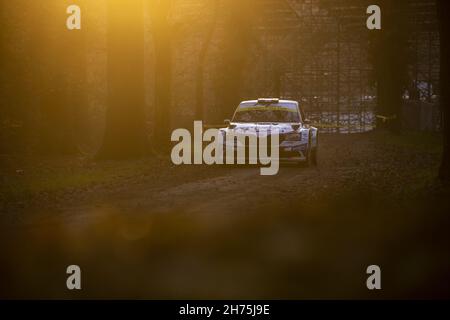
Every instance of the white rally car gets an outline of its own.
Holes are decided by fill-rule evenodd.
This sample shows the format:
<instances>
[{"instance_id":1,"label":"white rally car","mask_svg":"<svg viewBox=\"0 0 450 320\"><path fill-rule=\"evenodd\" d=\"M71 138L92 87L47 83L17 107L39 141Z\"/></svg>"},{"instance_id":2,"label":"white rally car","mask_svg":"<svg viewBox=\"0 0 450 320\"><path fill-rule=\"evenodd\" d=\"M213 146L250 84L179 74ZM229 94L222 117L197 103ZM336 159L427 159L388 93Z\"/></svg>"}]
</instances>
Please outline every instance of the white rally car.
<instances>
[{"instance_id":1,"label":"white rally car","mask_svg":"<svg viewBox=\"0 0 450 320\"><path fill-rule=\"evenodd\" d=\"M230 133L237 135L246 135L250 132L268 132L269 138L272 132L277 132L279 139L279 158L280 162L284 162L311 165L317 165L318 137L318 129L310 125L301 107L298 102L289 100L271 99L262 99L241 102L235 112L232 120L224 120L228 127L220 130L224 136Z\"/></svg>"}]
</instances>

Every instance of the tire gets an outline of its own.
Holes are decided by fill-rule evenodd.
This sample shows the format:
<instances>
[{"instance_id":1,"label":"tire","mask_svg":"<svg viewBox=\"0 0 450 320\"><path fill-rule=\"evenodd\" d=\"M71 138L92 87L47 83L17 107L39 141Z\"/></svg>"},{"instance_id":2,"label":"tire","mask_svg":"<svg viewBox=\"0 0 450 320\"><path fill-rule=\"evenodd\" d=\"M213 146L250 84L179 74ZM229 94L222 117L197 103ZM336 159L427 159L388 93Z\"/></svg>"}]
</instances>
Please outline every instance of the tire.
<instances>
[{"instance_id":1,"label":"tire","mask_svg":"<svg viewBox=\"0 0 450 320\"><path fill-rule=\"evenodd\" d=\"M318 158L319 140L319 135L317 132L316 141L316 146L312 151L312 157L311 162L314 166L318 166Z\"/></svg>"},{"instance_id":2,"label":"tire","mask_svg":"<svg viewBox=\"0 0 450 320\"><path fill-rule=\"evenodd\" d=\"M317 166L318 164L318 135L317 138L317 144L316 148L310 149L312 148L308 148L308 153L306 157L306 161L298 163L298 166L305 167ZM309 142L309 146L311 146L311 139Z\"/></svg>"},{"instance_id":3,"label":"tire","mask_svg":"<svg viewBox=\"0 0 450 320\"><path fill-rule=\"evenodd\" d=\"M318 154L318 149L317 147L315 148L311 151L310 158L311 156L311 161L310 161L313 166L317 166L318 164L318 157L317 152Z\"/></svg>"},{"instance_id":4,"label":"tire","mask_svg":"<svg viewBox=\"0 0 450 320\"><path fill-rule=\"evenodd\" d=\"M308 149L308 153L305 161L301 161L296 164L300 167L302 167L307 168L311 166L312 162L312 153L310 149Z\"/></svg>"},{"instance_id":5,"label":"tire","mask_svg":"<svg viewBox=\"0 0 450 320\"><path fill-rule=\"evenodd\" d=\"M306 161L304 162L304 166L307 167L311 167L311 165L314 165L314 157L315 157L314 153L314 149L311 148L312 143L311 142L311 136L309 136L309 142L308 153L306 157Z\"/></svg>"}]
</instances>

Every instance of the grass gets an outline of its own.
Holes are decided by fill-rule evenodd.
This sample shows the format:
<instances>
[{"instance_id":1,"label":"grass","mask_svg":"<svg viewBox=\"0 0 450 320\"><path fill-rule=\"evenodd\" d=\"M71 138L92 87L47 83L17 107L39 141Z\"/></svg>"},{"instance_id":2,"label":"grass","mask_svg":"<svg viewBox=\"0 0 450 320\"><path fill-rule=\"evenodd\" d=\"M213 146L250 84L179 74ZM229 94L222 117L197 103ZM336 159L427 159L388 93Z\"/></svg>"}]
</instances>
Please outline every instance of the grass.
<instances>
[{"instance_id":1,"label":"grass","mask_svg":"<svg viewBox=\"0 0 450 320\"><path fill-rule=\"evenodd\" d=\"M385 143L388 145L405 149L413 150L421 152L427 152L432 154L441 153L442 151L442 135L438 133L428 132L420 132L408 131L402 133L398 135L393 135L387 132L381 132L377 136L379 142Z\"/></svg>"},{"instance_id":2,"label":"grass","mask_svg":"<svg viewBox=\"0 0 450 320\"><path fill-rule=\"evenodd\" d=\"M97 186L120 183L137 177L152 175L158 176L165 172L171 179L173 174L169 171L170 163L161 159L151 158L137 160L117 161L105 161L96 163L75 157L30 157L26 158L8 157L0 172L0 202L25 202L29 199L38 197L42 195L55 195L67 192L83 192ZM381 147L387 147L413 154L436 157L442 150L440 135L435 133L407 132L400 135L393 135L386 132L376 132L364 134ZM431 183L435 180L438 168L431 168L427 166L418 166L415 181L420 177L420 185L415 186L409 185L414 189Z\"/></svg>"},{"instance_id":3,"label":"grass","mask_svg":"<svg viewBox=\"0 0 450 320\"><path fill-rule=\"evenodd\" d=\"M2 182L0 185L1 200L24 199L42 194L48 194L69 191L81 191L97 185L112 183L138 176L147 174L156 163L155 159L147 159L123 161L112 161L97 163L88 163L75 158L63 157L65 158L42 158L22 160L22 165L12 165L2 173ZM14 163L19 163L19 160L15 160Z\"/></svg>"}]
</instances>

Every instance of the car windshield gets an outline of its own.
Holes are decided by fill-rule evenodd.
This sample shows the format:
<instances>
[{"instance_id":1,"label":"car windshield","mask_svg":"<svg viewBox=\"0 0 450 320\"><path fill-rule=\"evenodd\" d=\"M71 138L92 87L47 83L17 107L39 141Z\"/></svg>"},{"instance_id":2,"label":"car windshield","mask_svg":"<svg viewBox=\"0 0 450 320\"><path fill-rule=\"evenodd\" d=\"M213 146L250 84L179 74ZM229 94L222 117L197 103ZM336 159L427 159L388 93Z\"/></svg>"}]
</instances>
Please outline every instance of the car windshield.
<instances>
[{"instance_id":1,"label":"car windshield","mask_svg":"<svg viewBox=\"0 0 450 320\"><path fill-rule=\"evenodd\" d=\"M265 106L255 105L257 106L245 107L239 107L236 112L234 117L233 122L257 122L280 123L286 122L289 123L296 123L301 122L298 110L296 108L278 105L273 105Z\"/></svg>"}]
</instances>

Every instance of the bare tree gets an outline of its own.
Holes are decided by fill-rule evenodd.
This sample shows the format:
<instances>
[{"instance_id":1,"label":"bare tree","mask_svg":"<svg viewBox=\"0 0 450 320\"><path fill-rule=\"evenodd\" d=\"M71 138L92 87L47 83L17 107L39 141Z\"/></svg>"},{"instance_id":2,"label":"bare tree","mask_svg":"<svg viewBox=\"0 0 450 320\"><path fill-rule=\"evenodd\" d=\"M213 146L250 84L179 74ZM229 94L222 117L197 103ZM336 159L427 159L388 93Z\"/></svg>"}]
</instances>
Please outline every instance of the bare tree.
<instances>
[{"instance_id":1,"label":"bare tree","mask_svg":"<svg viewBox=\"0 0 450 320\"><path fill-rule=\"evenodd\" d=\"M104 140L97 156L101 158L113 159L141 156L147 152L147 142L145 126L145 111L144 58L144 24L143 1L139 0L128 1L125 5L122 0L108 0L108 90L106 124Z\"/></svg>"},{"instance_id":2,"label":"bare tree","mask_svg":"<svg viewBox=\"0 0 450 320\"><path fill-rule=\"evenodd\" d=\"M208 27L207 33L200 52L199 55L199 60L197 68L197 82L196 99L196 103L195 116L197 120L202 120L204 115L204 75L206 59L216 27L218 19L219 5L219 0L213 0L213 13L210 24Z\"/></svg>"},{"instance_id":3,"label":"bare tree","mask_svg":"<svg viewBox=\"0 0 450 320\"><path fill-rule=\"evenodd\" d=\"M172 0L149 0L149 6L152 25L152 29L155 57L155 120L154 137L153 146L159 149L165 149L169 145L170 139L170 118L172 99L172 41L174 30L170 20L170 16L172 9Z\"/></svg>"},{"instance_id":4,"label":"bare tree","mask_svg":"<svg viewBox=\"0 0 450 320\"><path fill-rule=\"evenodd\" d=\"M371 56L374 69L374 74L377 87L377 112L381 117L378 122L378 127L385 127L394 132L399 132L401 129L401 121L402 99L404 88L407 82L407 26L405 15L407 4L404 0L382 0L380 4L382 8L383 16L382 29L378 31L374 31L371 43Z\"/></svg>"},{"instance_id":5,"label":"bare tree","mask_svg":"<svg viewBox=\"0 0 450 320\"><path fill-rule=\"evenodd\" d=\"M67 81L67 106L71 111L72 134L78 150L82 140L86 140L89 133L87 126L89 116L88 112L87 81L87 32L89 32L89 26L86 19L82 16L81 29L69 30L63 27L65 42L65 52L64 56L66 57L65 65ZM87 4L86 0L65 0L64 2L66 7L72 4L78 5L83 13L87 11Z\"/></svg>"},{"instance_id":6,"label":"bare tree","mask_svg":"<svg viewBox=\"0 0 450 320\"><path fill-rule=\"evenodd\" d=\"M33 79L36 89L38 87L36 99L39 105L38 133L39 137L38 148L40 152L55 154L77 153L78 149L74 133L74 111L71 107L70 93L71 85L69 74L73 71L69 66L72 52L65 25L67 1L50 0L45 8L48 18L38 23L34 21L38 26L36 38L32 44L35 48L33 49L38 67L34 70Z\"/></svg>"},{"instance_id":7,"label":"bare tree","mask_svg":"<svg viewBox=\"0 0 450 320\"><path fill-rule=\"evenodd\" d=\"M249 17L255 16L259 4L257 0L244 0L237 2L225 1L221 7L221 13L223 16L225 33L220 45L221 55L220 67L218 71L220 76L216 88L216 96L218 100L219 109L223 112L223 115L230 115L237 105L242 99L242 88L245 69L252 53L250 49L258 44L254 30L257 19L249 19Z\"/></svg>"},{"instance_id":8,"label":"bare tree","mask_svg":"<svg viewBox=\"0 0 450 320\"><path fill-rule=\"evenodd\" d=\"M450 1L437 0L437 5L440 33L440 53L441 51L440 80L441 89L440 91L441 107L443 118L443 154L442 163L440 169L440 177L443 182L450 183L450 63L449 59L450 55L450 21L447 16L448 12L450 12Z\"/></svg>"}]
</instances>

